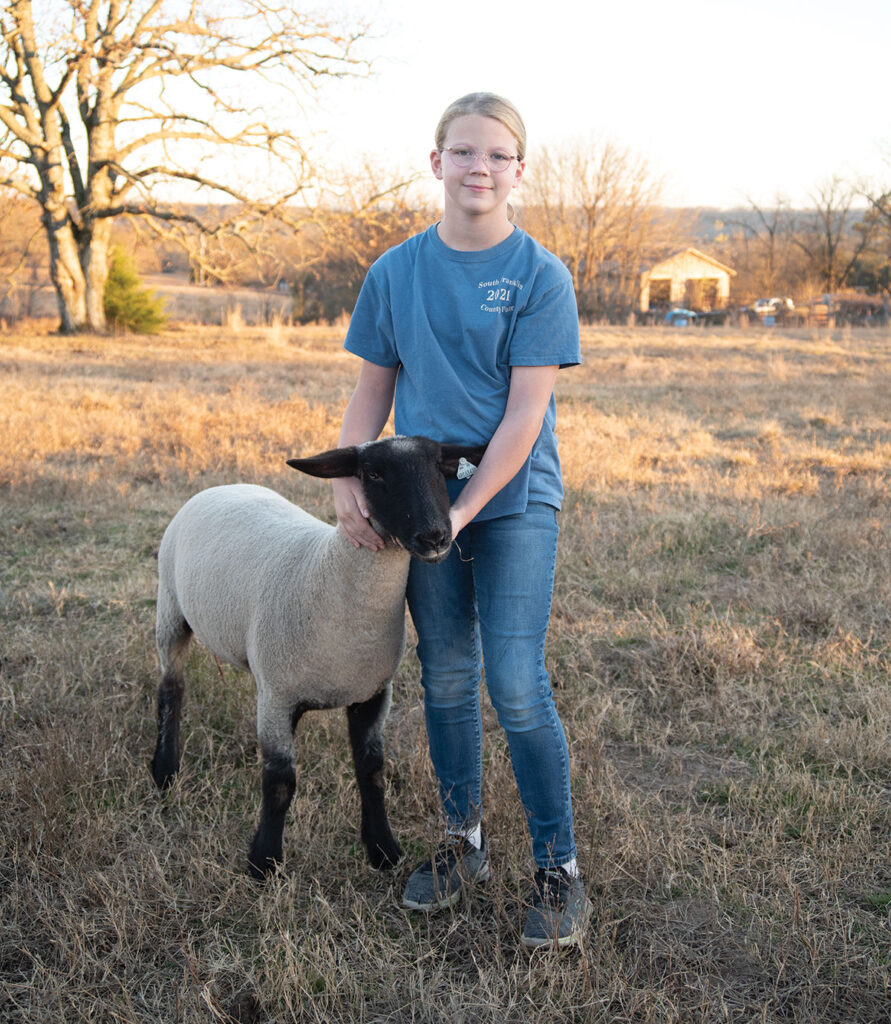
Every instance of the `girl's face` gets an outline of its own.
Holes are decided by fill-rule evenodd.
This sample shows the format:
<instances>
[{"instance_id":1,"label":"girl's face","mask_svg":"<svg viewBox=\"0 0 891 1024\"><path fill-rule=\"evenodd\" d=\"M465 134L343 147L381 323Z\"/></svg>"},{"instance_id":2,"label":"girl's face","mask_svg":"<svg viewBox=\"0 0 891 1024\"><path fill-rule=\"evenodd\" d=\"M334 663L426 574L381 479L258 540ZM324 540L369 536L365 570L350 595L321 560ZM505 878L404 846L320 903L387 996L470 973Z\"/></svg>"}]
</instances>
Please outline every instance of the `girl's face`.
<instances>
[{"instance_id":1,"label":"girl's face","mask_svg":"<svg viewBox=\"0 0 891 1024\"><path fill-rule=\"evenodd\" d=\"M444 183L446 211L473 217L502 214L507 217L507 204L511 191L520 183L525 164L513 159L504 170L496 171L480 155L467 167L458 167L449 150L472 150L479 154L490 154L497 151L516 157L518 145L516 138L501 122L489 117L474 114L457 117L449 126L443 151L434 150L431 154L431 164L434 175Z\"/></svg>"}]
</instances>

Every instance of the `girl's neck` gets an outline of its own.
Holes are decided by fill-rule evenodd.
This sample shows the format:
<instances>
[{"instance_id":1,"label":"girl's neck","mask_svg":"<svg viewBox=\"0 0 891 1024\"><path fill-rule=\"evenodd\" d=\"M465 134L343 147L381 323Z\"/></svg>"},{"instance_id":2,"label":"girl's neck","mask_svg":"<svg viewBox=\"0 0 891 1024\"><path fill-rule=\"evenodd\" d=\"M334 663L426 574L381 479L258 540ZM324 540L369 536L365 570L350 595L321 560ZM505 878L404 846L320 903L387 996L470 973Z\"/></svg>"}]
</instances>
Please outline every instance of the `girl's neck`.
<instances>
[{"instance_id":1,"label":"girl's neck","mask_svg":"<svg viewBox=\"0 0 891 1024\"><path fill-rule=\"evenodd\" d=\"M437 233L441 241L450 248L460 251L479 251L493 247L503 241L513 233L514 225L505 217L496 219L480 218L468 219L457 217L449 217L447 210L437 226Z\"/></svg>"}]
</instances>

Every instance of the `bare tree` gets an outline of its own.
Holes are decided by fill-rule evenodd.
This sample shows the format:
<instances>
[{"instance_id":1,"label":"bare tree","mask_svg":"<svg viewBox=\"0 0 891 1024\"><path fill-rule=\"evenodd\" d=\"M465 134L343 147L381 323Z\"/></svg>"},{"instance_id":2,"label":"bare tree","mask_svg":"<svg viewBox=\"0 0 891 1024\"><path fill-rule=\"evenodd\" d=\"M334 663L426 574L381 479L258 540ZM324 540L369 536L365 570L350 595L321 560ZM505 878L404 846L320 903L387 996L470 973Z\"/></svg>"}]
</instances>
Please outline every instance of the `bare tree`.
<instances>
[{"instance_id":1,"label":"bare tree","mask_svg":"<svg viewBox=\"0 0 891 1024\"><path fill-rule=\"evenodd\" d=\"M881 183L865 184L860 187L860 194L869 205L869 214L875 226L872 281L872 285L875 290L882 289L886 294L891 294L891 186L886 181ZM888 162L891 170L891 161Z\"/></svg>"},{"instance_id":2,"label":"bare tree","mask_svg":"<svg viewBox=\"0 0 891 1024\"><path fill-rule=\"evenodd\" d=\"M885 225L891 228L891 187L880 187L875 189L867 189L862 193L864 197L870 204L875 213Z\"/></svg>"},{"instance_id":3,"label":"bare tree","mask_svg":"<svg viewBox=\"0 0 891 1024\"><path fill-rule=\"evenodd\" d=\"M759 254L757 280L759 293L769 297L777 294L781 283L785 284L785 274L793 220L789 202L783 197L778 195L773 206L762 206L748 196L747 200L755 219L754 224L738 222L752 237Z\"/></svg>"},{"instance_id":4,"label":"bare tree","mask_svg":"<svg viewBox=\"0 0 891 1024\"><path fill-rule=\"evenodd\" d=\"M663 244L665 216L660 206L661 183L652 177L646 161L608 139L603 142L576 140L557 150L544 149L536 155L524 184L523 220L525 228L564 261L571 272L582 316L625 314L634 307L641 267Z\"/></svg>"},{"instance_id":5,"label":"bare tree","mask_svg":"<svg viewBox=\"0 0 891 1024\"><path fill-rule=\"evenodd\" d=\"M242 212L226 229L244 237L249 221L283 209L308 183L308 170L300 140L282 125L300 109L322 76L349 74L361 68L353 53L363 28L350 33L313 14L305 14L281 0L45 0L36 19L32 0L9 0L0 15L0 181L39 204L50 253L51 273L64 332L104 328L103 297L112 220L123 215L152 218L154 224L192 222L212 234L220 232L220 222L204 225L194 211L165 205L164 188L188 186L239 205ZM273 182L265 191L250 186L258 181Z\"/></svg>"},{"instance_id":6,"label":"bare tree","mask_svg":"<svg viewBox=\"0 0 891 1024\"><path fill-rule=\"evenodd\" d=\"M812 275L808 259L795 243L798 217L786 198L778 194L772 204L763 204L747 196L748 208L735 211L720 222L720 233L714 238L715 252L738 272L734 282L734 291L738 298L748 300L776 296L794 296L810 289Z\"/></svg>"},{"instance_id":7,"label":"bare tree","mask_svg":"<svg viewBox=\"0 0 891 1024\"><path fill-rule=\"evenodd\" d=\"M0 188L0 316L13 319L33 315L40 290L40 283L46 279L46 252L36 208L12 190Z\"/></svg>"},{"instance_id":8,"label":"bare tree","mask_svg":"<svg viewBox=\"0 0 891 1024\"><path fill-rule=\"evenodd\" d=\"M877 223L875 216L859 216L854 206L858 193L854 186L836 175L824 181L811 194L815 209L807 216L800 218L794 241L810 260L813 273L818 277L826 291L831 293L845 283L861 255L867 251L875 234Z\"/></svg>"},{"instance_id":9,"label":"bare tree","mask_svg":"<svg viewBox=\"0 0 891 1024\"><path fill-rule=\"evenodd\" d=\"M435 218L430 204L415 187L420 176L402 178L382 169L366 158L361 165L341 173L338 187L314 213L303 234L304 244L292 269L296 316L301 320L334 319L344 312L351 312L370 264L388 249L424 229Z\"/></svg>"}]
</instances>

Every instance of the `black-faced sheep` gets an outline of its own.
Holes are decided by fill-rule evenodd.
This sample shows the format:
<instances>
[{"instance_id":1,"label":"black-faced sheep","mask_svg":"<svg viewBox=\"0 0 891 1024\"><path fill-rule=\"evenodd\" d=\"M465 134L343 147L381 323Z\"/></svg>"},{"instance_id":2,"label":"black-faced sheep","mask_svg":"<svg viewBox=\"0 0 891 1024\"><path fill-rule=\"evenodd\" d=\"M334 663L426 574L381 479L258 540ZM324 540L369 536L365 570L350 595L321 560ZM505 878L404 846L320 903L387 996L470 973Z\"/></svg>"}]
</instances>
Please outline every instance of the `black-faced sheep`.
<instances>
[{"instance_id":1,"label":"black-faced sheep","mask_svg":"<svg viewBox=\"0 0 891 1024\"><path fill-rule=\"evenodd\" d=\"M325 524L267 488L251 485L212 487L193 496L172 519L160 543L156 638L162 672L158 696L158 738L152 765L153 779L162 790L171 784L180 763L179 731L187 649L193 634L217 657L253 674L258 690L258 736L263 759L261 817L248 857L250 874L261 879L282 861L282 827L297 784L292 734L302 714L309 709L345 707L361 804L361 836L373 867L392 866L402 852L389 827L384 802L382 729L391 702L391 682L404 647L404 599L410 556L434 563L445 557L452 543L445 475L455 476L462 458L476 464L485 449L443 445L422 437L395 437L287 462L294 468L317 477L357 476L362 483L373 527L388 542L381 552L354 548L340 528Z\"/></svg>"}]
</instances>

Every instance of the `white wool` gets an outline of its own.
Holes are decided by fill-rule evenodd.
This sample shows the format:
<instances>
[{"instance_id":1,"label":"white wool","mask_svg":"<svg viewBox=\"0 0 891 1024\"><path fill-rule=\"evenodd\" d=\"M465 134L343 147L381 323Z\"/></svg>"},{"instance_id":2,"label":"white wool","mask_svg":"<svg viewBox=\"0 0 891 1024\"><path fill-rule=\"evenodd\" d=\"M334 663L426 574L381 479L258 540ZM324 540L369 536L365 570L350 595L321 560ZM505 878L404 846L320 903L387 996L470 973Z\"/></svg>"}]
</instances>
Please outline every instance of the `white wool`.
<instances>
[{"instance_id":1,"label":"white wool","mask_svg":"<svg viewBox=\"0 0 891 1024\"><path fill-rule=\"evenodd\" d=\"M384 687L396 670L404 645L404 596L410 555L394 545L376 553L353 548L340 529L323 523L270 489L244 484L211 488L192 497L168 525L159 552L158 645L163 663L167 642L182 613L197 638L220 659L253 673L258 688L258 736L266 749L291 750L290 710L295 706L338 707L368 700Z\"/></svg>"}]
</instances>

